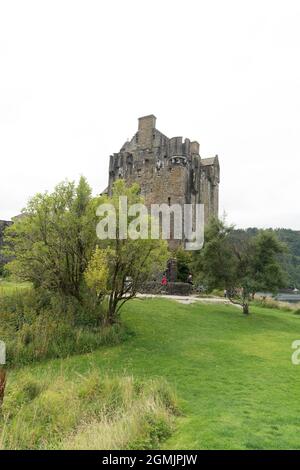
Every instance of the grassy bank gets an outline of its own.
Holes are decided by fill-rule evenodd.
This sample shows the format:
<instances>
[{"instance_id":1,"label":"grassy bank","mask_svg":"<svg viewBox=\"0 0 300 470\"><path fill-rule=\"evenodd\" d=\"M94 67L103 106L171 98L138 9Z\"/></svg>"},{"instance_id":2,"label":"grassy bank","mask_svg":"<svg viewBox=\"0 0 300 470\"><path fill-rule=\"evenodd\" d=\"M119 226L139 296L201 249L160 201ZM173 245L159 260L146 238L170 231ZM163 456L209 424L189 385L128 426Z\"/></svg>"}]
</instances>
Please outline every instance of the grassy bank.
<instances>
[{"instance_id":1,"label":"grassy bank","mask_svg":"<svg viewBox=\"0 0 300 470\"><path fill-rule=\"evenodd\" d=\"M124 307L123 319L127 329L132 333L125 342L111 347L103 347L90 354L48 361L11 372L9 379L9 387L18 386L22 373L28 371L37 381L43 381L46 377L55 382L63 370L65 380L73 382L76 374L87 375L91 368L96 369L100 375L118 378L123 375L132 376L137 380L150 380L167 381L178 395L183 415L176 419L176 430L162 445L167 448L184 449L259 449L266 448L283 449L300 448L298 434L300 411L299 395L300 383L300 368L291 364L291 343L296 339L300 339L300 318L292 313L265 308L253 307L251 316L246 317L236 308L229 305L179 304L172 301L158 299L133 300Z\"/></svg>"},{"instance_id":2,"label":"grassy bank","mask_svg":"<svg viewBox=\"0 0 300 470\"><path fill-rule=\"evenodd\" d=\"M38 380L29 373L21 374L17 385L10 383L7 388L6 397L2 410L0 440L0 449L98 449L131 449L146 449L158 447L161 441L170 435L172 429L173 417L177 412L176 399L166 384L155 380L145 382L134 380L131 376L118 378L101 377L98 371L94 370L84 375L75 375L72 380L66 380L63 373L53 381L46 378Z\"/></svg>"}]
</instances>

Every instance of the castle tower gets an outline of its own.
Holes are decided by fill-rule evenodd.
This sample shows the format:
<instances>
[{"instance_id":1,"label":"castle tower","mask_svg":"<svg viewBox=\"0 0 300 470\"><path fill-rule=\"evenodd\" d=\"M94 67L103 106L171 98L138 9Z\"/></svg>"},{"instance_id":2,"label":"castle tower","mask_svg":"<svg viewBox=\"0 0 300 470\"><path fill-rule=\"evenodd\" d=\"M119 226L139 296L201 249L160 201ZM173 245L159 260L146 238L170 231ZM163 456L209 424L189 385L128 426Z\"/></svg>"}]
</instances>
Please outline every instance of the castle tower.
<instances>
[{"instance_id":1,"label":"castle tower","mask_svg":"<svg viewBox=\"0 0 300 470\"><path fill-rule=\"evenodd\" d=\"M139 118L138 130L131 140L125 143L119 152L110 156L108 194L111 194L114 181L119 178L124 178L128 184L138 183L141 189L141 194L144 198L147 206L165 203L169 205L173 204L202 203L205 207L205 223L213 216L218 216L219 186L220 171L218 157L204 159L200 157L200 147L198 142L180 137L169 138L156 129L156 116L149 115ZM179 244L174 240L170 242L171 248Z\"/></svg>"}]
</instances>

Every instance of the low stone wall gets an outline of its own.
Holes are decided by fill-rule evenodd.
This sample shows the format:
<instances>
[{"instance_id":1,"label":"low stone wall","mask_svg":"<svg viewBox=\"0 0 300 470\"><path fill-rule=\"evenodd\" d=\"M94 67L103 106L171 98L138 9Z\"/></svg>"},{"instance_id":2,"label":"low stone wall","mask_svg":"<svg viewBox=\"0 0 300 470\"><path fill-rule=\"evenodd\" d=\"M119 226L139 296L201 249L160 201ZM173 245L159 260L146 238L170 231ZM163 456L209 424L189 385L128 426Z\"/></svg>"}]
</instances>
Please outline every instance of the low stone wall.
<instances>
[{"instance_id":1,"label":"low stone wall","mask_svg":"<svg viewBox=\"0 0 300 470\"><path fill-rule=\"evenodd\" d=\"M163 294L172 295L187 296L191 295L193 289L192 285L188 283L178 282L168 282L167 286L162 286L161 283L153 281L146 284L140 293L155 294Z\"/></svg>"}]
</instances>

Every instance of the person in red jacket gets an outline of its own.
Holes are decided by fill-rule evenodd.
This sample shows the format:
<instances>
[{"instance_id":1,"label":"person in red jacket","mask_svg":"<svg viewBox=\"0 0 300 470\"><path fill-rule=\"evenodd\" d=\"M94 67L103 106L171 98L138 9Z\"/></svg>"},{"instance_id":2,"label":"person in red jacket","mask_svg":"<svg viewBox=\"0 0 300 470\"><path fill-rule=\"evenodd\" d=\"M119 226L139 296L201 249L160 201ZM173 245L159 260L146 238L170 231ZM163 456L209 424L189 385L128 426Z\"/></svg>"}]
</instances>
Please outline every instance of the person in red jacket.
<instances>
[{"instance_id":1,"label":"person in red jacket","mask_svg":"<svg viewBox=\"0 0 300 470\"><path fill-rule=\"evenodd\" d=\"M166 275L163 275L161 282L162 286L166 286L167 284L167 279Z\"/></svg>"}]
</instances>

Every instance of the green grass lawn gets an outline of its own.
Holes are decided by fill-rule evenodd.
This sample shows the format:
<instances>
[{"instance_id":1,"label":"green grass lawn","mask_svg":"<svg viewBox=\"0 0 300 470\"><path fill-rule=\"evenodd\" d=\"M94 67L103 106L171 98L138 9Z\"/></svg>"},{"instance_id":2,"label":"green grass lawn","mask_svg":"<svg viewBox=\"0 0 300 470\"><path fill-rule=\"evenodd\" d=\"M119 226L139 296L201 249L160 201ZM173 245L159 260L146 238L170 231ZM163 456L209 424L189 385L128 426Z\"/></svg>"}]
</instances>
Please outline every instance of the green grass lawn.
<instances>
[{"instance_id":1,"label":"green grass lawn","mask_svg":"<svg viewBox=\"0 0 300 470\"><path fill-rule=\"evenodd\" d=\"M298 434L300 423L300 368L291 364L291 342L300 338L300 317L289 313L253 307L251 316L245 317L238 308L227 305L208 305L200 304L184 305L168 300L132 300L125 305L122 315L123 320L132 333L126 341L118 346L104 347L93 353L61 360L54 360L30 366L32 373L38 377L58 376L62 370L68 379L97 367L102 375L126 374L146 378L165 378L177 391L184 414L177 419L175 432L163 445L167 449L300 449L300 440ZM10 373L11 387L23 370L17 370Z\"/></svg>"}]
</instances>

